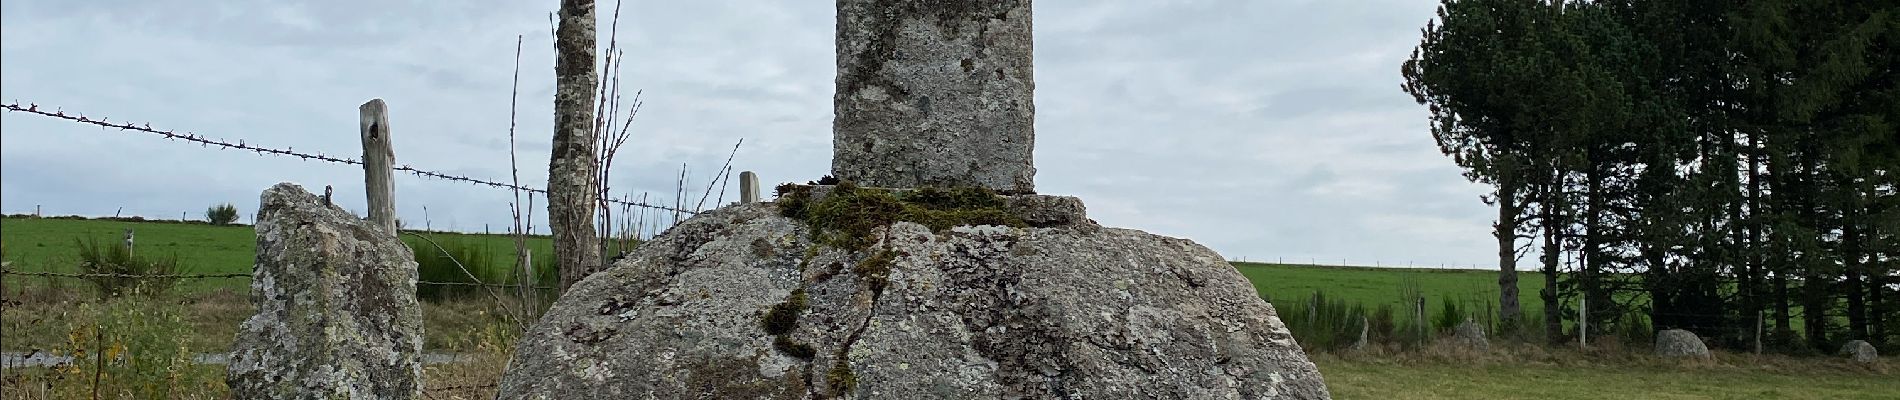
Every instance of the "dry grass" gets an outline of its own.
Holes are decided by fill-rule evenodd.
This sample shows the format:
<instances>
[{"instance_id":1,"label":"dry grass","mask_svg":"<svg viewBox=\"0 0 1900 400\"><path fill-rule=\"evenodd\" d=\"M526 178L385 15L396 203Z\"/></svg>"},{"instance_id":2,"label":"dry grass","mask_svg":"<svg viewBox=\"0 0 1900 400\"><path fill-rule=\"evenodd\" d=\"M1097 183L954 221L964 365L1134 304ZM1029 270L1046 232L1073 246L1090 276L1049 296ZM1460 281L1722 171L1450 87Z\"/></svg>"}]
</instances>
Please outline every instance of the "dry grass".
<instances>
[{"instance_id":1,"label":"dry grass","mask_svg":"<svg viewBox=\"0 0 1900 400\"><path fill-rule=\"evenodd\" d=\"M1495 342L1490 350L1477 350L1443 341L1411 352L1378 347L1364 351L1314 354L1312 359L1320 368L1337 399L1461 399L1465 398L1540 399L1652 398L1657 399L1900 399L1900 379L1890 358L1866 365L1839 358L1741 354L1714 351L1710 359L1667 359L1648 354L1648 346L1625 346L1609 341L1582 349L1574 345L1553 347Z\"/></svg>"}]
</instances>

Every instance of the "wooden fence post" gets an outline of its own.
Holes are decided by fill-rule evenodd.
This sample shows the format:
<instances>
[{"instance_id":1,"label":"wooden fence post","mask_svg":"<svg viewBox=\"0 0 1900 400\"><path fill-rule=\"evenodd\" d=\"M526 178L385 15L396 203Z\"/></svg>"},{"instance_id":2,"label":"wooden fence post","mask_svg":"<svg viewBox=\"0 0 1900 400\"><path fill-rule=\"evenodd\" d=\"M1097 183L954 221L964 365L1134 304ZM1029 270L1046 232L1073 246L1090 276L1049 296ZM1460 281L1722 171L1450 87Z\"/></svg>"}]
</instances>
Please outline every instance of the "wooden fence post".
<instances>
[{"instance_id":1,"label":"wooden fence post","mask_svg":"<svg viewBox=\"0 0 1900 400\"><path fill-rule=\"evenodd\" d=\"M1580 299L1579 322L1579 331L1580 347L1587 347L1588 324L1587 301L1587 297Z\"/></svg>"},{"instance_id":2,"label":"wooden fence post","mask_svg":"<svg viewBox=\"0 0 1900 400\"><path fill-rule=\"evenodd\" d=\"M383 100L379 98L370 100L359 107L360 116L361 138L363 149L362 163L365 173L368 214L368 219L376 225L393 234L397 231L395 219L393 192L393 172L394 156L391 142L387 108Z\"/></svg>"}]
</instances>

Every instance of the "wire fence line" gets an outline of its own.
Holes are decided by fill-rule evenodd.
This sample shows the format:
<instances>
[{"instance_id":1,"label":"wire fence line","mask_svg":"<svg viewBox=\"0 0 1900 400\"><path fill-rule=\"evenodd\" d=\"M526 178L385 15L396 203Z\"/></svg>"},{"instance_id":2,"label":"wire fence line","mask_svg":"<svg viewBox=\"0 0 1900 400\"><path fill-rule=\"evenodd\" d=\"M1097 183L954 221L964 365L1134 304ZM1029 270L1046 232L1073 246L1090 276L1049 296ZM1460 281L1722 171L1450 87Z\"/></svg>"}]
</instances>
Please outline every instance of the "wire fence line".
<instances>
[{"instance_id":1,"label":"wire fence line","mask_svg":"<svg viewBox=\"0 0 1900 400\"><path fill-rule=\"evenodd\" d=\"M300 152L291 147L275 148L251 144L241 139L234 142L193 133L153 128L149 123L135 124L131 122L111 122L109 118L91 118L82 113L69 113L61 109L42 110L38 104L30 103L22 105L17 100L0 106L9 112L19 112L77 123L94 125L104 128L112 128L127 132L137 132L157 135L169 140L182 140L200 144L207 148L256 152L261 155L293 157L306 161L316 161L349 165L362 165L361 161L354 158L331 156L320 153ZM406 164L393 166L394 170L408 172L420 177L463 182L500 189L519 190L546 196L546 190L507 183L422 169ZM697 216L698 211L620 199L607 198L602 200L619 205L679 212Z\"/></svg>"},{"instance_id":2,"label":"wire fence line","mask_svg":"<svg viewBox=\"0 0 1900 400\"><path fill-rule=\"evenodd\" d=\"M133 274L111 273L76 273L29 271L19 271L11 269L0 269L0 276L11 275L86 279L87 278L149 279L211 279L234 278L252 278L254 274L248 273L196 274ZM474 282L457 282L423 281L418 280L417 285L448 286L469 286L503 288L519 288L523 285L516 285ZM532 289L549 290L556 288L551 286L528 286Z\"/></svg>"}]
</instances>

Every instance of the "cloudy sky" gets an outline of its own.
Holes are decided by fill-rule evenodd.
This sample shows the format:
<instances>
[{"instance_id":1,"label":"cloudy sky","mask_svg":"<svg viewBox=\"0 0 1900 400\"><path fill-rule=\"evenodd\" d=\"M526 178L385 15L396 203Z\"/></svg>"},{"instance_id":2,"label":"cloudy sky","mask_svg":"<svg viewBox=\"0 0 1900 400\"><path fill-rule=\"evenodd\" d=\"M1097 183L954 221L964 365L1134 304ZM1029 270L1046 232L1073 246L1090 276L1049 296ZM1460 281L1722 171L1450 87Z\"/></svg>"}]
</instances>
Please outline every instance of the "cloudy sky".
<instances>
[{"instance_id":1,"label":"cloudy sky","mask_svg":"<svg viewBox=\"0 0 1900 400\"><path fill-rule=\"evenodd\" d=\"M1038 191L1081 197L1098 223L1193 239L1233 259L1482 266L1495 254L1486 237L1491 212L1478 200L1485 188L1467 182L1430 141L1425 111L1400 90L1399 67L1436 5L1431 1L1188 0L1116 2L1040 0L1034 10ZM114 1L7 0L0 15L0 102L16 101L261 145L358 157L357 105L376 97L389 102L398 163L488 179L507 180L510 85L517 35L523 36L519 122L523 181L543 184L552 116L553 62L549 17L557 1ZM734 169L757 171L767 184L815 179L829 170L835 9L832 1L627 1L620 22L624 91L644 90L646 104L616 165L614 188L670 199L681 164L690 167L693 186L700 188L742 138ZM219 150L7 111L0 121L0 212L97 215L125 214L175 218L183 211L196 219L211 202L234 202L248 214L261 190L280 180L336 188L341 204L362 211L361 168ZM412 226L426 218L435 229L498 230L508 221L509 192L403 175L398 178L399 215Z\"/></svg>"}]
</instances>

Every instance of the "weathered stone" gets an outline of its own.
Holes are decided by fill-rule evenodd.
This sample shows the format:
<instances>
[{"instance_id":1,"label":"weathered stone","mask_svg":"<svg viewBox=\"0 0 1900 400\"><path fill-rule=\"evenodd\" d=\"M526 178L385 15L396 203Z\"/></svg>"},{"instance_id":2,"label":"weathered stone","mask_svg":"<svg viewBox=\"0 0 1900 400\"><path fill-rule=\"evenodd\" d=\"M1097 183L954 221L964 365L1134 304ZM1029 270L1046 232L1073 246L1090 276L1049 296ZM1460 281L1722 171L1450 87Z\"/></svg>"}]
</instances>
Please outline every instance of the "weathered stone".
<instances>
[{"instance_id":1,"label":"weathered stone","mask_svg":"<svg viewBox=\"0 0 1900 400\"><path fill-rule=\"evenodd\" d=\"M1478 323L1473 319L1467 318L1465 321L1457 326L1454 331L1454 339L1459 345L1477 349L1488 349L1489 345L1487 337L1483 326Z\"/></svg>"},{"instance_id":2,"label":"weathered stone","mask_svg":"<svg viewBox=\"0 0 1900 400\"><path fill-rule=\"evenodd\" d=\"M837 75L834 102L833 176L870 187L975 186L1015 193L1033 192L1033 163L1034 121L1030 0L839 0L837 16Z\"/></svg>"},{"instance_id":3,"label":"weathered stone","mask_svg":"<svg viewBox=\"0 0 1900 400\"><path fill-rule=\"evenodd\" d=\"M1698 336L1691 332L1679 329L1662 330L1656 335L1655 351L1658 356L1672 358L1701 358L1705 359L1711 356L1709 351L1705 344Z\"/></svg>"},{"instance_id":4,"label":"weathered stone","mask_svg":"<svg viewBox=\"0 0 1900 400\"><path fill-rule=\"evenodd\" d=\"M804 222L783 217L774 203L736 205L695 216L635 250L628 258L572 287L521 340L502 382L500 397L531 399L598 398L1039 398L1324 399L1330 397L1317 370L1254 287L1219 255L1190 241L1095 225L1079 217L1066 225L1037 227L961 226L937 232L905 221L875 228L877 241L861 251L823 246Z\"/></svg>"},{"instance_id":5,"label":"weathered stone","mask_svg":"<svg viewBox=\"0 0 1900 400\"><path fill-rule=\"evenodd\" d=\"M740 175L740 179L741 203L754 203L760 201L760 184L757 175L751 171L743 171Z\"/></svg>"},{"instance_id":6,"label":"weathered stone","mask_svg":"<svg viewBox=\"0 0 1900 400\"><path fill-rule=\"evenodd\" d=\"M1349 350L1358 351L1362 351L1368 349L1371 344L1369 338L1370 327L1369 323L1369 319L1362 315L1361 318L1361 328L1357 338L1349 347Z\"/></svg>"},{"instance_id":7,"label":"weathered stone","mask_svg":"<svg viewBox=\"0 0 1900 400\"><path fill-rule=\"evenodd\" d=\"M1870 363L1876 361L1878 357L1878 351L1873 345L1864 340L1853 340L1844 344L1838 354L1845 356L1857 362Z\"/></svg>"},{"instance_id":8,"label":"weathered stone","mask_svg":"<svg viewBox=\"0 0 1900 400\"><path fill-rule=\"evenodd\" d=\"M319 199L295 184L281 183L263 192L255 226L257 241L251 296L259 311L239 327L229 364L227 382L235 399L403 399L420 397L422 328L420 309L414 294L418 271L410 249L393 234Z\"/></svg>"}]
</instances>

